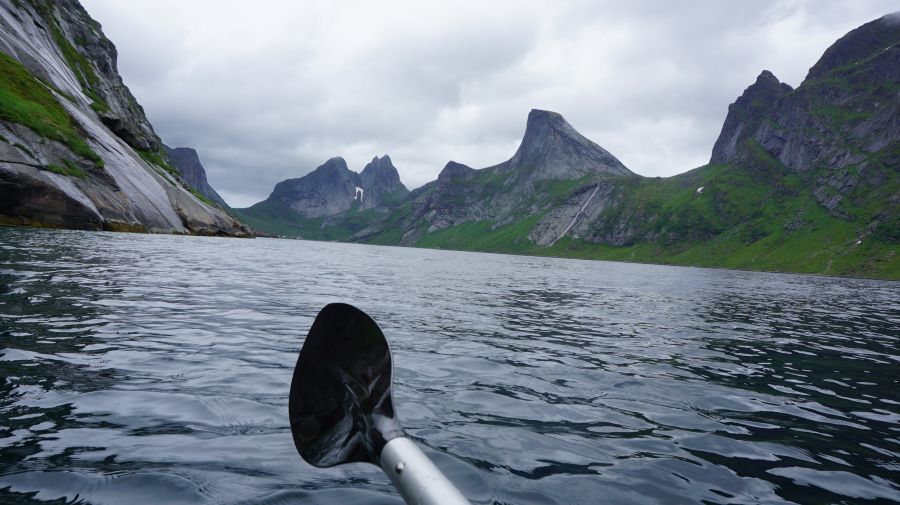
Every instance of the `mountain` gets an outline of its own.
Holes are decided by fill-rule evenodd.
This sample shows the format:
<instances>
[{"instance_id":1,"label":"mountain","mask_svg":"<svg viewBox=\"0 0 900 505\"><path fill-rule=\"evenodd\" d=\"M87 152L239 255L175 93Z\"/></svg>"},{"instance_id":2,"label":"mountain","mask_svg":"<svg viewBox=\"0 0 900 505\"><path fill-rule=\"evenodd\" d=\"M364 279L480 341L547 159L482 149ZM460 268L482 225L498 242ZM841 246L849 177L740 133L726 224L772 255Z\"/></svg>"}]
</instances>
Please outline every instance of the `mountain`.
<instances>
[{"instance_id":1,"label":"mountain","mask_svg":"<svg viewBox=\"0 0 900 505\"><path fill-rule=\"evenodd\" d=\"M637 177L609 152L581 135L558 113L533 109L528 117L522 142L512 158L501 164L478 170L450 161L436 180L412 192L407 191L389 157L374 158L359 175L348 169L343 159L333 158L304 177L280 182L266 200L238 212L249 223L261 230L273 234L330 240L383 241L382 235L399 236L399 244L414 245L428 233L469 222L491 222L498 225L511 223L523 215L531 215L545 211L560 203L562 197L575 187L615 177Z\"/></svg>"},{"instance_id":2,"label":"mountain","mask_svg":"<svg viewBox=\"0 0 900 505\"><path fill-rule=\"evenodd\" d=\"M635 175L609 152L580 134L559 113L534 109L528 115L525 133L518 149L510 160L494 167L497 172L515 174L515 183L520 184L546 180L569 180L587 177L627 176Z\"/></svg>"},{"instance_id":3,"label":"mountain","mask_svg":"<svg viewBox=\"0 0 900 505\"><path fill-rule=\"evenodd\" d=\"M533 109L529 114L521 143L511 159L499 164L479 170L451 161L446 165L436 180L414 191L408 201L408 212L394 216L393 222L376 222L356 235L358 240L369 240L387 231L400 233L400 244L413 245L435 232L468 223L481 223L493 229L541 214L561 204L564 196L575 189L610 179L637 177L609 152L580 134L558 113Z\"/></svg>"},{"instance_id":4,"label":"mountain","mask_svg":"<svg viewBox=\"0 0 900 505\"><path fill-rule=\"evenodd\" d=\"M381 157L376 157L359 173L350 170L343 158L337 157L330 159L305 176L279 182L267 199L248 208L234 210L246 221L263 232L278 235L301 236L307 238L330 239L348 239L352 232L342 228L346 226L359 227L355 220L360 213L378 215L387 211L390 206L404 199L409 192L400 180L398 172L388 154ZM340 226L339 237L332 233L336 226ZM333 229L322 233L329 226Z\"/></svg>"},{"instance_id":5,"label":"mountain","mask_svg":"<svg viewBox=\"0 0 900 505\"><path fill-rule=\"evenodd\" d=\"M252 230L196 195L167 158L167 154L143 110L117 73L115 46L104 36L101 28L75 0L0 0L0 183L0 224L187 234L250 236Z\"/></svg>"},{"instance_id":6,"label":"mountain","mask_svg":"<svg viewBox=\"0 0 900 505\"><path fill-rule=\"evenodd\" d=\"M376 156L364 168L359 177L359 186L365 192L360 195L360 203L359 210L378 209L383 208L403 199L409 191L401 181L397 170L387 154L380 158Z\"/></svg>"},{"instance_id":7,"label":"mountain","mask_svg":"<svg viewBox=\"0 0 900 505\"><path fill-rule=\"evenodd\" d=\"M900 14L892 14L858 27L829 47L796 90L765 70L731 105L708 164L670 178L644 177L632 173L610 153L581 135L557 113L538 110L530 112L521 144L510 160L479 170L451 160L443 169L437 179L376 210L346 207L346 190L339 193L345 205L326 216L304 221L306 235L299 232L297 213L277 213L280 233L311 238L428 247L703 266L877 277L900 279L900 110Z\"/></svg>"},{"instance_id":8,"label":"mountain","mask_svg":"<svg viewBox=\"0 0 900 505\"><path fill-rule=\"evenodd\" d=\"M176 168L182 178L190 187L198 192L204 198L222 209L229 209L228 205L208 182L205 169L200 161L198 153L194 149L186 147L181 147L173 148L163 145L171 165Z\"/></svg>"}]
</instances>

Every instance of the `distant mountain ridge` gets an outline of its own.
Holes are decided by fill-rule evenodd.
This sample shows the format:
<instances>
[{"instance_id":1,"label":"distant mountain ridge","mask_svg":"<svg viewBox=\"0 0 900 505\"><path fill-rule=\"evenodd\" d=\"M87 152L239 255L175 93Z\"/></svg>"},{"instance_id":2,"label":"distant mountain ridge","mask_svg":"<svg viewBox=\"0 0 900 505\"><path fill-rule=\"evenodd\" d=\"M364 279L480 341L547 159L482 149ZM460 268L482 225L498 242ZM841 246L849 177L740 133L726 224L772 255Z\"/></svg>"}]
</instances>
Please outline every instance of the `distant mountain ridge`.
<instances>
[{"instance_id":1,"label":"distant mountain ridge","mask_svg":"<svg viewBox=\"0 0 900 505\"><path fill-rule=\"evenodd\" d=\"M510 160L481 170L450 161L435 180L377 208L363 209L347 204L349 185L337 192L342 202L324 215L296 212L283 205L273 212L268 200L240 213L257 211L253 224L270 233L314 239L724 267L900 278L900 168L900 14L892 14L861 26L834 43L795 90L766 70L732 103L708 165L668 178L646 178L633 173L609 152L581 135L557 113L539 110L530 112L521 144ZM337 173L339 167L327 164L319 169ZM317 206L329 207L327 197Z\"/></svg>"}]
</instances>

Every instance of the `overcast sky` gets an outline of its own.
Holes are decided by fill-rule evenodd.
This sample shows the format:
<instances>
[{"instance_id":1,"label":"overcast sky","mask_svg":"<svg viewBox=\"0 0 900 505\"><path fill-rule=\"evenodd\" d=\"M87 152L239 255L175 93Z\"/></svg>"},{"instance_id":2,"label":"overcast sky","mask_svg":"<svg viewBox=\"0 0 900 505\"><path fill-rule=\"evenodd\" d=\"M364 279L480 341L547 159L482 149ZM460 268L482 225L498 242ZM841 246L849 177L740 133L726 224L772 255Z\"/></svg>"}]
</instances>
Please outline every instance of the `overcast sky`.
<instances>
[{"instance_id":1,"label":"overcast sky","mask_svg":"<svg viewBox=\"0 0 900 505\"><path fill-rule=\"evenodd\" d=\"M730 104L765 68L794 87L831 42L857 26L896 9L895 0L737 1L458 1L363 1L81 0L119 50L119 71L167 145L196 147L212 184L231 206L244 207L266 198L277 181L304 175L332 156L342 156L358 172L374 156L389 153L410 190L435 178L448 159L480 168L504 161L513 155L523 132L528 111L534 107L561 112L576 129L614 154L631 170L646 176L668 176L705 164Z\"/></svg>"}]
</instances>

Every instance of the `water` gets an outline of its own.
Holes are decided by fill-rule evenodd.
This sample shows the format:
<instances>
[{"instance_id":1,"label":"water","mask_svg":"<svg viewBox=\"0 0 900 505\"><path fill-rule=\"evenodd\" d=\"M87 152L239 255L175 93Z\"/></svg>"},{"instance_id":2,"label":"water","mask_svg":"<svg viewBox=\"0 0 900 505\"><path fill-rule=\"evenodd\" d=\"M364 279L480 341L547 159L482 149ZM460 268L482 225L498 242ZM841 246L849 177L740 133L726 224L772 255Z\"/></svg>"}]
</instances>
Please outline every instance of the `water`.
<instances>
[{"instance_id":1,"label":"water","mask_svg":"<svg viewBox=\"0 0 900 505\"><path fill-rule=\"evenodd\" d=\"M193 504L281 503L358 504L401 503L388 481L374 465L357 464L325 470L308 467L294 451L286 415L289 384L298 349L318 309L332 301L351 302L371 314L390 339L395 357L395 403L408 432L476 504L885 502L900 501L900 293L899 283L265 239L247 240L0 228L0 503Z\"/></svg>"}]
</instances>

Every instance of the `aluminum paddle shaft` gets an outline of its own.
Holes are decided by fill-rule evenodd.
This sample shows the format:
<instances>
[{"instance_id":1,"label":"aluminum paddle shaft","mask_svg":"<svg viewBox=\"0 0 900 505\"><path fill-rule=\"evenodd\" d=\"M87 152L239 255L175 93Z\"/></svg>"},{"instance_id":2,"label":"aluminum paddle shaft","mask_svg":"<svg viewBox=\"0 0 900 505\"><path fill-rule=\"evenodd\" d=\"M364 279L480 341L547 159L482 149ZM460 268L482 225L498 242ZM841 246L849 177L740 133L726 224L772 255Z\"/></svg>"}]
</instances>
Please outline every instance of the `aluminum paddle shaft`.
<instances>
[{"instance_id":1,"label":"aluminum paddle shaft","mask_svg":"<svg viewBox=\"0 0 900 505\"><path fill-rule=\"evenodd\" d=\"M389 477L408 505L470 505L470 503L460 492L441 472L421 450L408 437L398 437L389 441L382 450L380 457L380 463L383 470Z\"/></svg>"}]
</instances>

